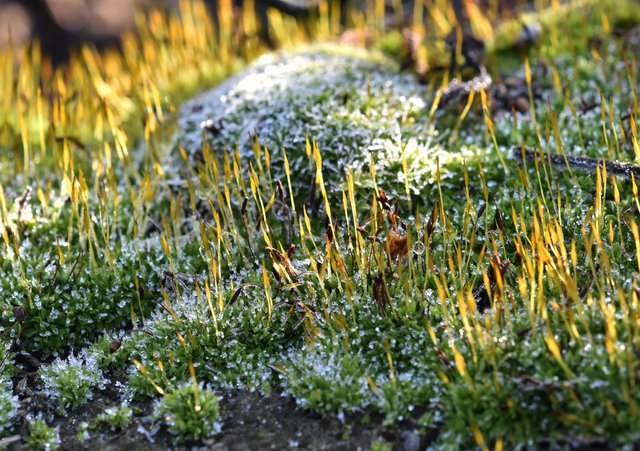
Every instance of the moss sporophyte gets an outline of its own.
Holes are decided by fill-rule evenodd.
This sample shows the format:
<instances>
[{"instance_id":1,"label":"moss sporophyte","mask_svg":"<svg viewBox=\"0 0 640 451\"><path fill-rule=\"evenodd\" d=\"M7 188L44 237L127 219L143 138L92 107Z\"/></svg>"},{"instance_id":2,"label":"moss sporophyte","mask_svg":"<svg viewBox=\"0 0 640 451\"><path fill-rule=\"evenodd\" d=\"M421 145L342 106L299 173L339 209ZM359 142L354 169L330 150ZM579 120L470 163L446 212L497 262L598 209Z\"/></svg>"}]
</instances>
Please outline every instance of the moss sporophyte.
<instances>
[{"instance_id":1,"label":"moss sporophyte","mask_svg":"<svg viewBox=\"0 0 640 451\"><path fill-rule=\"evenodd\" d=\"M322 1L303 24L288 15L269 12L270 38L281 50L268 53L252 7L234 16L229 2L221 2L215 27L200 2L182 2L180 16L152 12L140 17L137 32L123 36L120 50L100 52L85 46L63 67L52 69L36 45L0 50L0 444L20 441L31 447L99 446L103 436L202 447L256 431L254 445L306 446L324 437L304 432L316 412L341 432L330 437L349 435L350 445L383 449L412 440L438 449L588 446L634 447L639 441L638 383L640 236L638 225L638 69L640 11L632 1L537 2L535 12L513 11L513 16L466 1L467 25L455 28L453 10L439 0L385 17L383 1L341 15ZM269 401L278 413L262 420L250 417ZM295 410L294 426L272 432ZM256 392L251 405L234 402ZM476 46L461 48L470 32Z\"/></svg>"}]
</instances>

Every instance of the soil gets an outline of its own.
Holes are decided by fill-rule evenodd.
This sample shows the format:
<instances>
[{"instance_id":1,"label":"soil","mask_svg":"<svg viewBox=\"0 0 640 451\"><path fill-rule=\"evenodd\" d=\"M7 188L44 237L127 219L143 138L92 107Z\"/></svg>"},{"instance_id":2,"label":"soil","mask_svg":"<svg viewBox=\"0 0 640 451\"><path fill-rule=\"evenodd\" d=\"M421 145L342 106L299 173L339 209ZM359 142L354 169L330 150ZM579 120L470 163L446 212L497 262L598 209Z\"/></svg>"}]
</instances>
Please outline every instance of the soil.
<instances>
[{"instance_id":1,"label":"soil","mask_svg":"<svg viewBox=\"0 0 640 451\"><path fill-rule=\"evenodd\" d=\"M22 399L19 414L24 417L35 412L48 412L56 418L49 424L59 428L62 449L97 449L110 451L125 449L147 450L184 449L206 449L222 451L242 450L289 449L297 448L312 450L368 450L375 441L384 440L400 451L415 451L423 449L437 437L433 431L421 434L409 424L394 424L393 428L382 426L383 418L375 414L347 416L343 423L335 417L325 417L298 407L292 398L275 393L261 394L255 391L237 391L223 395L220 402L222 431L218 436L209 440L176 447L170 434L162 427L155 425L149 417L153 410L153 400L132 403L133 417L131 424L124 430L91 430L89 440L79 442L76 433L81 422L90 422L107 407L113 404L110 400L115 399L116 391L114 387L108 387L88 404L61 414L55 412L44 396L35 391ZM17 436L15 441L8 446L9 451L18 451L24 449ZM20 432L22 436L28 435L28 427L25 420Z\"/></svg>"}]
</instances>

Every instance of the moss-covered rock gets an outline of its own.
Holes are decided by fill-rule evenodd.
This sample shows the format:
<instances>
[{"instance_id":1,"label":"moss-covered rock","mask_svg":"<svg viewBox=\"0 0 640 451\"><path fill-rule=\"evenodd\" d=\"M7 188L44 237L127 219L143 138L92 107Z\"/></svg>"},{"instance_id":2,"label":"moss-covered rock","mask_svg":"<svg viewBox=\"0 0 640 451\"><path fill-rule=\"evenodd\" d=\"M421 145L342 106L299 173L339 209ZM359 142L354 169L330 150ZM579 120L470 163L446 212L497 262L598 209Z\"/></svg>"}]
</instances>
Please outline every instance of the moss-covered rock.
<instances>
[{"instance_id":1,"label":"moss-covered rock","mask_svg":"<svg viewBox=\"0 0 640 451\"><path fill-rule=\"evenodd\" d=\"M286 150L296 196L306 194L315 172L309 141L317 141L323 160L324 177L328 189L338 191L345 178L345 169L350 167L357 185L364 187L372 187L370 163L374 162L378 184L388 189L393 187L416 194L427 184L433 184L438 163L443 166L473 156L468 147L453 149L446 148L429 118L434 94L418 83L412 74L399 72L394 62L376 52L336 45L322 45L264 56L245 71L189 102L181 110L179 144L191 154L193 164L200 155L203 137L219 156L225 149L238 150L245 159L259 153L258 147L267 145L271 158L272 176L284 179L283 153L282 148Z\"/></svg>"}]
</instances>

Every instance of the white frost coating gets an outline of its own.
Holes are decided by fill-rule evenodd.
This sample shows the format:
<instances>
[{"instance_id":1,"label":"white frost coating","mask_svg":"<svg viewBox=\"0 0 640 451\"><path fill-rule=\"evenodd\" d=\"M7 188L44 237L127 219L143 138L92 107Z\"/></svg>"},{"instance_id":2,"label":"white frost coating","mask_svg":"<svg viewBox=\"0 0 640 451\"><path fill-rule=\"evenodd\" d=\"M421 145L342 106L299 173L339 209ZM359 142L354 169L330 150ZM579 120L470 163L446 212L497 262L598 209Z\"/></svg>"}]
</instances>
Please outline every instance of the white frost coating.
<instances>
[{"instance_id":1,"label":"white frost coating","mask_svg":"<svg viewBox=\"0 0 640 451\"><path fill-rule=\"evenodd\" d=\"M262 126L260 119L274 125L278 125L276 120L292 119L294 106L303 106L311 114L317 105L310 101L314 96L325 91L349 88L354 81L366 82L367 74L380 65L365 59L365 53L358 52L358 58L318 51L310 51L296 54L269 54L260 58L246 71L225 81L221 85L189 102L181 109L179 122L182 130L189 132L181 138L183 146L192 145L199 148L201 135L200 124L205 121L212 120L216 123L221 119L225 120L221 135L232 146L236 139L245 140L247 136L238 136L242 132L253 133L255 128L250 125ZM301 105L289 104L290 101L303 103ZM235 117L241 113L243 117ZM245 147L242 151L249 152ZM361 73L358 69L364 69Z\"/></svg>"},{"instance_id":2,"label":"white frost coating","mask_svg":"<svg viewBox=\"0 0 640 451\"><path fill-rule=\"evenodd\" d=\"M10 431L11 431L16 414L19 405L18 398L12 394L10 381L5 381L0 379L0 438Z\"/></svg>"},{"instance_id":3,"label":"white frost coating","mask_svg":"<svg viewBox=\"0 0 640 451\"><path fill-rule=\"evenodd\" d=\"M102 390L109 381L103 377L102 372L98 366L95 356L84 350L76 356L72 352L67 359L56 358L52 363L43 367L39 372L41 378L45 385L44 394L57 401L62 408L75 404L81 404L93 396L92 389L97 388Z\"/></svg>"},{"instance_id":4,"label":"white frost coating","mask_svg":"<svg viewBox=\"0 0 640 451\"><path fill-rule=\"evenodd\" d=\"M242 158L252 157L251 143L257 133L261 144L266 143L270 151L275 178L282 175L282 146L286 149L291 170L303 191L308 185L304 176L310 177L310 166L305 147L306 135L317 140L322 154L325 180L344 181L344 169L349 166L358 185L370 185L370 155L374 159L378 179L384 186L407 183L414 193L420 192L421 187L434 182L437 160L443 169L449 163L473 157L468 147L461 152L453 152L439 144L436 130L427 123L431 103L423 87L417 84L412 75L398 73L391 64L378 55L361 50L329 47L303 50L292 54L283 53L262 57L247 70L186 104L181 110L179 117L181 133L176 140L196 162L203 135L201 124L210 123L214 129L203 133L219 156L225 147L235 149L236 143ZM339 183L329 184L328 189L339 189ZM402 164L403 157L407 164L406 171Z\"/></svg>"}]
</instances>

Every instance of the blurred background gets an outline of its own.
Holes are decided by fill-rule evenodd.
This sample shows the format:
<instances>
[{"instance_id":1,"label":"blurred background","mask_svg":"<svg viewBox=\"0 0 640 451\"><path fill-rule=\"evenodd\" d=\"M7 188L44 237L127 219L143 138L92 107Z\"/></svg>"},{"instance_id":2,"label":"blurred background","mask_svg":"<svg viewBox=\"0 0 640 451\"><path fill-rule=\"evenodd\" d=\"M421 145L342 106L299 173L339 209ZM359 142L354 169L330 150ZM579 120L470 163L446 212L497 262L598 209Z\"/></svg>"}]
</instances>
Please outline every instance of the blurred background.
<instances>
[{"instance_id":1,"label":"blurred background","mask_svg":"<svg viewBox=\"0 0 640 451\"><path fill-rule=\"evenodd\" d=\"M44 53L50 55L55 64L63 63L68 58L70 50L85 42L90 42L99 47L116 45L122 32L134 26L134 17L136 9L147 9L156 6L168 9L176 8L178 0L0 0L0 46L13 45L18 46L36 38L40 40Z\"/></svg>"},{"instance_id":2,"label":"blurred background","mask_svg":"<svg viewBox=\"0 0 640 451\"><path fill-rule=\"evenodd\" d=\"M148 10L153 7L163 8L169 12L178 10L179 0L0 0L0 47L12 44L18 46L36 38L40 41L44 54L49 55L55 65L63 63L67 60L71 51L83 43L91 43L100 48L118 44L119 37L123 31L134 27L135 10ZM295 16L303 16L317 4L319 0L254 0L256 11L263 26L267 23L267 8L275 8ZM481 8L498 2L501 14L509 15L513 7L526 5L532 0L476 0L474 2ZM400 2L405 5L404 12L413 11L413 0L386 0L389 18L393 18L392 9ZM204 0L214 21L218 0ZM459 15L464 0L450 0L453 8ZM342 3L349 2L351 7L358 3L364 4L367 0L338 0ZM243 0L232 0L235 9L240 10L243 6ZM268 32L263 31L262 38L269 40Z\"/></svg>"}]
</instances>

